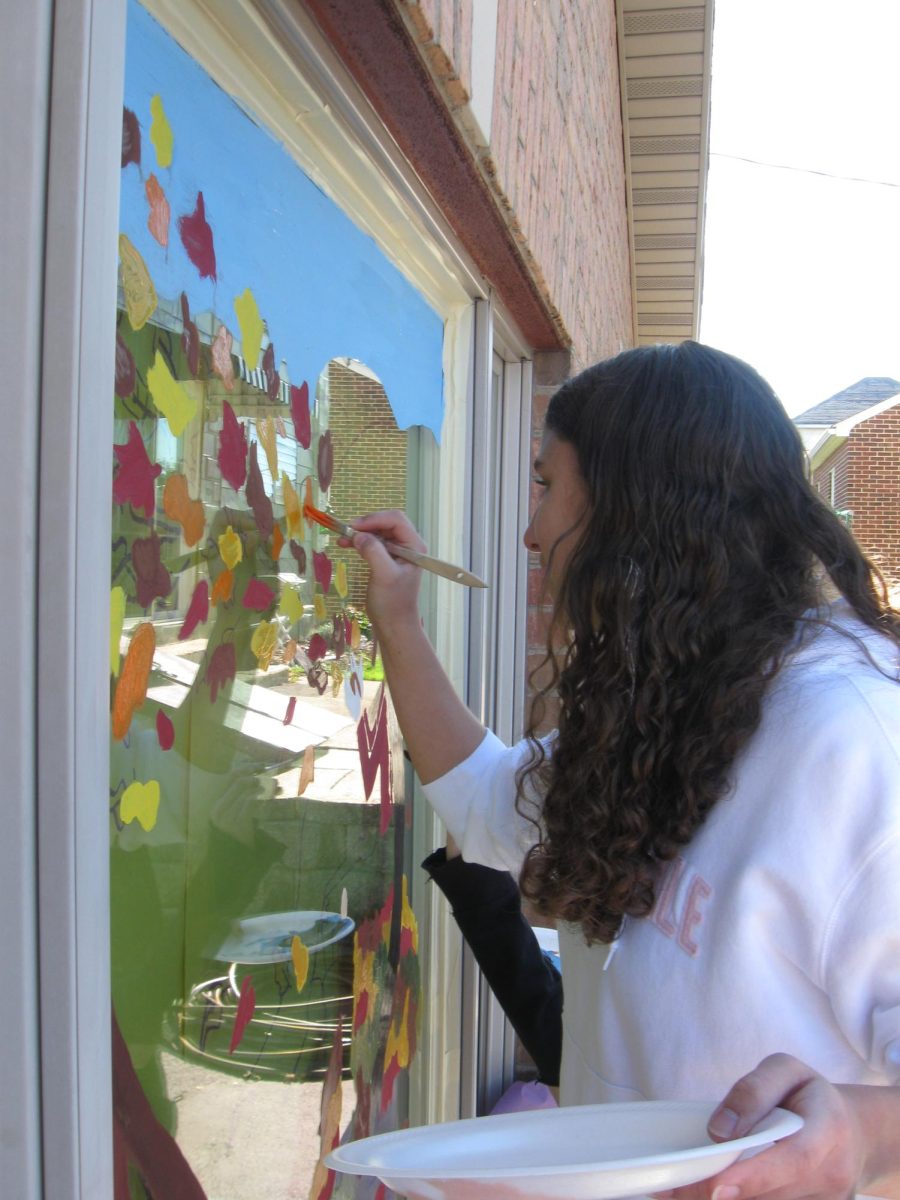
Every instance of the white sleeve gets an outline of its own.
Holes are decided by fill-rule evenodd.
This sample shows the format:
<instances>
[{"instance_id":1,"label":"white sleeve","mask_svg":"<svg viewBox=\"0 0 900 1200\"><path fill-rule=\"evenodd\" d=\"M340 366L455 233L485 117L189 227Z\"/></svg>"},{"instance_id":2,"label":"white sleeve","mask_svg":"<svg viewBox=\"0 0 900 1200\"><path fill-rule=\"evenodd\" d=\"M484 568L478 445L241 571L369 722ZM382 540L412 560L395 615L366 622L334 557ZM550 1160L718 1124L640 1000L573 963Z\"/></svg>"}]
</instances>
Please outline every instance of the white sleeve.
<instances>
[{"instance_id":1,"label":"white sleeve","mask_svg":"<svg viewBox=\"0 0 900 1200\"><path fill-rule=\"evenodd\" d=\"M900 833L893 833L859 863L836 901L825 946L826 985L836 1017L848 1040L871 1068L895 1084L900 1083Z\"/></svg>"},{"instance_id":2,"label":"white sleeve","mask_svg":"<svg viewBox=\"0 0 900 1200\"><path fill-rule=\"evenodd\" d=\"M423 787L426 796L459 846L464 860L507 871L517 876L528 851L538 840L538 830L534 822L516 810L516 771L528 759L531 747L526 739L509 748L488 730L486 736L472 754L444 775ZM528 808L537 819L541 808L532 795ZM543 742L546 749L553 735Z\"/></svg>"}]
</instances>

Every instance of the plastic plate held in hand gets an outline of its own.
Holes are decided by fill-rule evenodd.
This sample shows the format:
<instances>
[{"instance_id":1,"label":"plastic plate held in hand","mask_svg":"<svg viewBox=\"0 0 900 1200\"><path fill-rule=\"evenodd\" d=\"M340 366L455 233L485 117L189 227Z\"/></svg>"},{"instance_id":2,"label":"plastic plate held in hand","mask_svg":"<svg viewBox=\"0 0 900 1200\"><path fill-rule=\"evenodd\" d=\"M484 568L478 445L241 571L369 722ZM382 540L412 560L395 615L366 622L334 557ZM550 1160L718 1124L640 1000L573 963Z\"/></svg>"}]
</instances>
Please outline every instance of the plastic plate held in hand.
<instances>
[{"instance_id":1,"label":"plastic plate held in hand","mask_svg":"<svg viewBox=\"0 0 900 1200\"><path fill-rule=\"evenodd\" d=\"M341 1146L325 1157L326 1166L343 1173L376 1176L393 1191L412 1200L600 1200L639 1195L686 1185L719 1173L749 1149L758 1148L798 1131L803 1121L793 1113L776 1108L750 1135L718 1144L710 1141L705 1127L716 1105L708 1102L647 1102L589 1105L477 1118L378 1135Z\"/></svg>"}]
</instances>

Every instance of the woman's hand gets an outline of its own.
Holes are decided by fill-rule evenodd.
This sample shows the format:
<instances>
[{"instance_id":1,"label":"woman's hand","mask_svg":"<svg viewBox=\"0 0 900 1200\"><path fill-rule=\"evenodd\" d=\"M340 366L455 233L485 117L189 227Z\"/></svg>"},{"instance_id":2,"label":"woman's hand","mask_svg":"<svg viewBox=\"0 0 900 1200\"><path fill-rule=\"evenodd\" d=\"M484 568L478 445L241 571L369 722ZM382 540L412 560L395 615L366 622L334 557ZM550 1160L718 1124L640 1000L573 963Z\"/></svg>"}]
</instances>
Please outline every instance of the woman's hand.
<instances>
[{"instance_id":1,"label":"woman's hand","mask_svg":"<svg viewBox=\"0 0 900 1200\"><path fill-rule=\"evenodd\" d=\"M404 512L398 510L386 510L365 515L348 522L357 532L352 541L353 546L367 563L370 570L367 592L366 607L377 634L382 639L393 631L400 632L419 622L418 597L420 569L405 561L391 557L383 543L388 540L424 553L427 548Z\"/></svg>"},{"instance_id":2,"label":"woman's hand","mask_svg":"<svg viewBox=\"0 0 900 1200\"><path fill-rule=\"evenodd\" d=\"M738 1162L712 1179L661 1195L679 1200L747 1200L756 1196L774 1200L814 1197L824 1200L842 1200L867 1191L882 1197L900 1197L900 1089L889 1087L833 1085L807 1066L789 1055L777 1054L767 1058L734 1085L709 1121L709 1135L718 1141L745 1136L775 1107L786 1108L804 1118L804 1129L761 1152Z\"/></svg>"},{"instance_id":3,"label":"woman's hand","mask_svg":"<svg viewBox=\"0 0 900 1200\"><path fill-rule=\"evenodd\" d=\"M421 781L426 783L440 777L471 754L484 737L485 729L458 697L425 634L418 611L419 568L392 557L381 540L391 541L421 552L427 549L403 511L389 510L366 515L349 522L356 532L351 543L370 566L366 605L380 648L394 707L411 759Z\"/></svg>"}]
</instances>

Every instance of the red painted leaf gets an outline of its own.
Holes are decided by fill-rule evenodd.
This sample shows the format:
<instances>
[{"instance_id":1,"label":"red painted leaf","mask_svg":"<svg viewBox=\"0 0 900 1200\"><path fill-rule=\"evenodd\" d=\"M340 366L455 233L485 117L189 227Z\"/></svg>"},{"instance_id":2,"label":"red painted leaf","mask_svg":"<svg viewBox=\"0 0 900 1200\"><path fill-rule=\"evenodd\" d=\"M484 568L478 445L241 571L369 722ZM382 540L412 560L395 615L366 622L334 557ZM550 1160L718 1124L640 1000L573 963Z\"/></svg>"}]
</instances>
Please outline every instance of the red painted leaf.
<instances>
[{"instance_id":1,"label":"red painted leaf","mask_svg":"<svg viewBox=\"0 0 900 1200\"><path fill-rule=\"evenodd\" d=\"M290 551L297 563L298 574L302 576L305 575L307 567L307 557L305 549L302 545L291 539L289 546Z\"/></svg>"},{"instance_id":2,"label":"red painted leaf","mask_svg":"<svg viewBox=\"0 0 900 1200\"><path fill-rule=\"evenodd\" d=\"M165 598L172 589L171 577L161 561L161 542L157 534L151 534L146 538L133 540L131 554L136 583L136 598L140 607L147 608L155 598Z\"/></svg>"},{"instance_id":3,"label":"red painted leaf","mask_svg":"<svg viewBox=\"0 0 900 1200\"><path fill-rule=\"evenodd\" d=\"M271 501L266 491L258 463L257 442L250 444L249 457L249 469L246 490L247 502L253 512L262 541L267 541L274 533L274 515Z\"/></svg>"},{"instance_id":4,"label":"red painted leaf","mask_svg":"<svg viewBox=\"0 0 900 1200\"><path fill-rule=\"evenodd\" d=\"M336 614L333 619L333 627L332 644L335 655L340 658L343 655L346 648L346 627L344 618L342 614Z\"/></svg>"},{"instance_id":5,"label":"red painted leaf","mask_svg":"<svg viewBox=\"0 0 900 1200\"><path fill-rule=\"evenodd\" d=\"M309 403L309 390L307 382L303 382L299 388L291 384L290 391L290 405L295 434L297 440L303 448L309 448L311 443L311 423Z\"/></svg>"},{"instance_id":6,"label":"red painted leaf","mask_svg":"<svg viewBox=\"0 0 900 1200\"><path fill-rule=\"evenodd\" d=\"M307 680L310 686L316 690L321 696L328 687L329 679L328 674L319 663L309 668L307 672Z\"/></svg>"},{"instance_id":7,"label":"red painted leaf","mask_svg":"<svg viewBox=\"0 0 900 1200\"><path fill-rule=\"evenodd\" d=\"M255 991L252 982L252 977L248 976L243 979L241 987L241 994L236 1013L229 1051L232 1055L239 1045L244 1035L246 1029L253 1016L256 1005Z\"/></svg>"},{"instance_id":8,"label":"red painted leaf","mask_svg":"<svg viewBox=\"0 0 900 1200\"><path fill-rule=\"evenodd\" d=\"M297 699L296 696L291 696L288 702L286 712L282 722L286 726L291 724L295 712Z\"/></svg>"},{"instance_id":9,"label":"red painted leaf","mask_svg":"<svg viewBox=\"0 0 900 1200\"><path fill-rule=\"evenodd\" d=\"M274 345L270 342L263 353L262 366L265 379L268 398L274 403L278 401L280 389L280 376L275 364L275 356Z\"/></svg>"},{"instance_id":10,"label":"red painted leaf","mask_svg":"<svg viewBox=\"0 0 900 1200\"><path fill-rule=\"evenodd\" d=\"M157 710L156 723L157 735L160 748L164 751L168 751L174 743L174 727L172 721L162 709Z\"/></svg>"},{"instance_id":11,"label":"red painted leaf","mask_svg":"<svg viewBox=\"0 0 900 1200\"><path fill-rule=\"evenodd\" d=\"M193 592L189 606L181 629L178 634L178 640L186 640L194 631L198 625L208 620L209 612L209 592L208 583L205 579L198 582Z\"/></svg>"},{"instance_id":12,"label":"red painted leaf","mask_svg":"<svg viewBox=\"0 0 900 1200\"><path fill-rule=\"evenodd\" d=\"M324 638L321 634L315 633L310 640L307 652L308 658L313 662L317 662L323 658L327 651L327 644Z\"/></svg>"},{"instance_id":13,"label":"red painted leaf","mask_svg":"<svg viewBox=\"0 0 900 1200\"><path fill-rule=\"evenodd\" d=\"M179 233L186 252L190 260L197 268L201 277L216 280L216 261L212 230L206 220L203 193L198 191L195 210L192 214L181 216L178 220Z\"/></svg>"},{"instance_id":14,"label":"red painted leaf","mask_svg":"<svg viewBox=\"0 0 900 1200\"><path fill-rule=\"evenodd\" d=\"M247 475L247 463L248 445L246 429L238 420L230 403L226 399L223 403L223 427L219 435L219 444L218 463L223 476L235 491L239 491L244 485Z\"/></svg>"},{"instance_id":15,"label":"red painted leaf","mask_svg":"<svg viewBox=\"0 0 900 1200\"><path fill-rule=\"evenodd\" d=\"M123 399L130 396L134 390L136 382L136 367L132 353L118 332L116 336L115 371L115 394Z\"/></svg>"},{"instance_id":16,"label":"red painted leaf","mask_svg":"<svg viewBox=\"0 0 900 1200\"><path fill-rule=\"evenodd\" d=\"M332 480L334 463L333 446L330 431L326 431L319 439L317 455L317 472L319 484L323 492L328 490Z\"/></svg>"},{"instance_id":17,"label":"red painted leaf","mask_svg":"<svg viewBox=\"0 0 900 1200\"><path fill-rule=\"evenodd\" d=\"M236 655L233 643L222 643L214 651L207 666L205 679L210 688L211 702L215 703L219 689L236 677Z\"/></svg>"},{"instance_id":18,"label":"red painted leaf","mask_svg":"<svg viewBox=\"0 0 900 1200\"><path fill-rule=\"evenodd\" d=\"M264 612L272 606L276 598L274 591L262 581L256 578L251 578L244 592L242 603L244 607L257 612Z\"/></svg>"},{"instance_id":19,"label":"red painted leaf","mask_svg":"<svg viewBox=\"0 0 900 1200\"><path fill-rule=\"evenodd\" d=\"M382 686L378 696L374 728L370 723L368 712L364 712L357 727L357 737L365 799L368 801L374 788L376 777L380 773L380 833L384 835L389 825L392 806L391 777L386 697Z\"/></svg>"},{"instance_id":20,"label":"red painted leaf","mask_svg":"<svg viewBox=\"0 0 900 1200\"><path fill-rule=\"evenodd\" d=\"M149 461L141 435L136 423L132 420L129 424L128 442L123 445L114 445L114 455L118 462L118 468L113 481L113 499L118 504L131 503L135 508L142 509L146 517L151 518L155 510L155 481L162 471L161 465Z\"/></svg>"},{"instance_id":21,"label":"red painted leaf","mask_svg":"<svg viewBox=\"0 0 900 1200\"><path fill-rule=\"evenodd\" d=\"M182 291L180 299L182 313L183 329L181 341L187 360L189 369L192 376L196 377L199 369L200 341L198 329L195 323L191 320L188 300L186 294Z\"/></svg>"},{"instance_id":22,"label":"red painted leaf","mask_svg":"<svg viewBox=\"0 0 900 1200\"><path fill-rule=\"evenodd\" d=\"M383 1074L380 1109L382 1114L386 1112L393 1098L394 1085L400 1073L400 1065L397 1056L393 1055Z\"/></svg>"},{"instance_id":23,"label":"red painted leaf","mask_svg":"<svg viewBox=\"0 0 900 1200\"><path fill-rule=\"evenodd\" d=\"M141 154L141 138L139 122L135 113L127 108L123 108L122 142L121 149L121 165L123 169L131 163L135 163L140 168Z\"/></svg>"},{"instance_id":24,"label":"red painted leaf","mask_svg":"<svg viewBox=\"0 0 900 1200\"><path fill-rule=\"evenodd\" d=\"M332 563L325 553L314 551L313 555L314 573L316 581L320 584L324 593L328 592L330 586L332 575Z\"/></svg>"}]
</instances>

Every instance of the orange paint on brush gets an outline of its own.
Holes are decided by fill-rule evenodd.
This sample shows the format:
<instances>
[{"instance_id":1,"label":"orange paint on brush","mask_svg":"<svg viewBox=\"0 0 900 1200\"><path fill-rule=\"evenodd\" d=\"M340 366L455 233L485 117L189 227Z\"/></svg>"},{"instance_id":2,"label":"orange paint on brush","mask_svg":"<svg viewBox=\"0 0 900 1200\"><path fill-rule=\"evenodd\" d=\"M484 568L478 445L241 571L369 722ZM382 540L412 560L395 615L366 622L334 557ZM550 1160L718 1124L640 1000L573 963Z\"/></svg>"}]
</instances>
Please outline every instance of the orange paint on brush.
<instances>
[{"instance_id":1,"label":"orange paint on brush","mask_svg":"<svg viewBox=\"0 0 900 1200\"><path fill-rule=\"evenodd\" d=\"M316 523L332 532L344 535L346 532L346 525L333 516L314 507L309 499L305 499L303 506L303 516L307 521Z\"/></svg>"}]
</instances>

